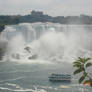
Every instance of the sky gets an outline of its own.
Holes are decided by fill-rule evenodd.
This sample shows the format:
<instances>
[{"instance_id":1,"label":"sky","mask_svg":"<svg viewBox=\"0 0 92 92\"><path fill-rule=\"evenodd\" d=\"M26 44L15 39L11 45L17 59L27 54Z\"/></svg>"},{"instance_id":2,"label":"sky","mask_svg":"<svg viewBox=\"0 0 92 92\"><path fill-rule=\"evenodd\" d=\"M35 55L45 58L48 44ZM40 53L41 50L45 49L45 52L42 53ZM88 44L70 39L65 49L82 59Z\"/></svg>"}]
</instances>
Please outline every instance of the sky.
<instances>
[{"instance_id":1,"label":"sky","mask_svg":"<svg viewBox=\"0 0 92 92\"><path fill-rule=\"evenodd\" d=\"M33 10L43 11L45 13L43 14L48 14L52 16L67 16L71 15L70 16L83 14L92 15L92 0L0 0L0 15L14 15L19 14L23 15L30 14L30 12Z\"/></svg>"}]
</instances>

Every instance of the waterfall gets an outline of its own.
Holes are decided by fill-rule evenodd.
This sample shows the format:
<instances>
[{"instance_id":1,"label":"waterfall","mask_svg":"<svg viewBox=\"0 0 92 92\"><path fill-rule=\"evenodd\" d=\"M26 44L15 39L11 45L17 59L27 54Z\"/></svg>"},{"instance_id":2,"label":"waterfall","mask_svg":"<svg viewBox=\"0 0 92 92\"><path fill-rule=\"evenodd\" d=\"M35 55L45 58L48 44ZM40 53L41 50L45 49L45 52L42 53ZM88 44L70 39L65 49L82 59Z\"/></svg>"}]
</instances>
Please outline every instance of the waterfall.
<instances>
[{"instance_id":1,"label":"waterfall","mask_svg":"<svg viewBox=\"0 0 92 92\"><path fill-rule=\"evenodd\" d=\"M22 60L29 60L31 63L31 60L40 60L45 60L45 62L43 61L44 63L47 61L56 63L67 62L73 62L76 58L81 56L82 57L92 57L92 36L91 38L92 32L92 26L90 25L65 25L50 23L21 23L23 24L16 25L6 26L5 30L2 33L1 37L7 41L8 41L8 47L7 45L8 50L7 50L4 58L7 60L6 56L7 57L12 61L14 60L22 62Z\"/></svg>"}]
</instances>

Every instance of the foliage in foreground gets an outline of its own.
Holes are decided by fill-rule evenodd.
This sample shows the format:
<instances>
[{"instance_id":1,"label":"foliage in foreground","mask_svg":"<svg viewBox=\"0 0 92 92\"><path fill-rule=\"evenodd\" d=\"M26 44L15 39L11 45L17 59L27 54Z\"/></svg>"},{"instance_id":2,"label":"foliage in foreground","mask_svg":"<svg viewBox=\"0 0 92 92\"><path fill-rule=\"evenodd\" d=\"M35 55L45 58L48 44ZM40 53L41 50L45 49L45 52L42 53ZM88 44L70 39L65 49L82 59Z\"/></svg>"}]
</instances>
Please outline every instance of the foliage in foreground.
<instances>
[{"instance_id":1,"label":"foliage in foreground","mask_svg":"<svg viewBox=\"0 0 92 92\"><path fill-rule=\"evenodd\" d=\"M74 71L74 75L81 73L82 75L79 79L79 83L88 84L92 87L92 74L87 71L87 68L92 66L92 62L90 62L91 58L83 58L79 57L74 63L73 61L73 67L74 67L78 68Z\"/></svg>"}]
</instances>

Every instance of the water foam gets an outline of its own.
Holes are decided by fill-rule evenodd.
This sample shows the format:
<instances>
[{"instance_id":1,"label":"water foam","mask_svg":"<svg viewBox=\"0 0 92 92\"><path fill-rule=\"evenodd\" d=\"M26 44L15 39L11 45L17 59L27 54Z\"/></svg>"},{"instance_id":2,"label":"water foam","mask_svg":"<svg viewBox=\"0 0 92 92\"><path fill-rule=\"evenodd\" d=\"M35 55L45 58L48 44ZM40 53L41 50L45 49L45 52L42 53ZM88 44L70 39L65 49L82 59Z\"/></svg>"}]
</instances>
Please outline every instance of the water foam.
<instances>
[{"instance_id":1,"label":"water foam","mask_svg":"<svg viewBox=\"0 0 92 92\"><path fill-rule=\"evenodd\" d=\"M65 62L73 62L76 58L80 56L85 57L92 57L92 47L91 49L92 44L92 40L91 36L92 32L91 33L92 26L82 25L64 25L49 23L38 23L28 24L25 23L23 24L8 26L6 28L2 34L2 38L7 39L8 43L9 43L8 48L8 49L6 52L4 59L10 61L16 61L20 62L24 61L25 63L29 62L34 63L32 62L39 63L46 63L47 61L50 62L58 63Z\"/></svg>"}]
</instances>

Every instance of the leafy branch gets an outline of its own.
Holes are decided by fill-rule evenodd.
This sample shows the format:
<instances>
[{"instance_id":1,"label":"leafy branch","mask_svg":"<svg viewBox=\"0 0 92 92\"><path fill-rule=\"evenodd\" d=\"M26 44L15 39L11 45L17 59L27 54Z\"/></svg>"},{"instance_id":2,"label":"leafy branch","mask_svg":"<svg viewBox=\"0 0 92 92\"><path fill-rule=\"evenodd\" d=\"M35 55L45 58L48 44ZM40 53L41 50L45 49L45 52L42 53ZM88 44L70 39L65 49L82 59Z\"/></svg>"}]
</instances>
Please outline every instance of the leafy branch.
<instances>
[{"instance_id":1,"label":"leafy branch","mask_svg":"<svg viewBox=\"0 0 92 92\"><path fill-rule=\"evenodd\" d=\"M91 87L92 85L92 74L87 72L87 70L86 72L87 68L92 66L92 63L91 62L87 62L91 60L91 58L83 58L79 57L74 63L73 61L73 67L74 67L78 68L74 71L74 75L81 73L82 73L82 75L79 79L79 83L83 83L81 82L85 81L83 82L88 83L89 85L89 82ZM88 80L84 81L85 79L88 78Z\"/></svg>"}]
</instances>

